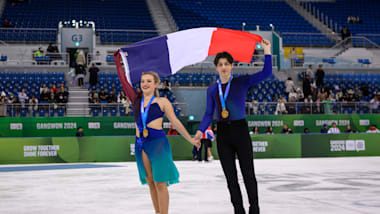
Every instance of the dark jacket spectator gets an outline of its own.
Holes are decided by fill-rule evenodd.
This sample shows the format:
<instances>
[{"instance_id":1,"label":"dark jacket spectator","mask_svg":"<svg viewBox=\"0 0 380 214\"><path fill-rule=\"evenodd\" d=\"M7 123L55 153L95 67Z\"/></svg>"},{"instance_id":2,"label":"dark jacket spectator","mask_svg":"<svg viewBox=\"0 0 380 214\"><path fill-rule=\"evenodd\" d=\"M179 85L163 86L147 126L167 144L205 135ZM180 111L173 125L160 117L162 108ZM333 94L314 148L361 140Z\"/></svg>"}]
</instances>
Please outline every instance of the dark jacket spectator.
<instances>
[{"instance_id":1,"label":"dark jacket spectator","mask_svg":"<svg viewBox=\"0 0 380 214\"><path fill-rule=\"evenodd\" d=\"M323 127L320 132L323 133L328 133L327 124L324 124Z\"/></svg>"},{"instance_id":2,"label":"dark jacket spectator","mask_svg":"<svg viewBox=\"0 0 380 214\"><path fill-rule=\"evenodd\" d=\"M42 92L42 94L40 94L40 102L42 102L47 103L49 99L50 95L50 94L47 89L44 89Z\"/></svg>"},{"instance_id":3,"label":"dark jacket spectator","mask_svg":"<svg viewBox=\"0 0 380 214\"><path fill-rule=\"evenodd\" d=\"M323 81L325 74L324 70L322 69L322 65L319 65L319 66L316 72L316 84L318 88L319 88L323 87L324 83Z\"/></svg>"},{"instance_id":4,"label":"dark jacket spectator","mask_svg":"<svg viewBox=\"0 0 380 214\"><path fill-rule=\"evenodd\" d=\"M308 75L306 75L306 77L303 81L303 89L304 97L309 97L307 96L311 95L311 87L310 76Z\"/></svg>"},{"instance_id":5,"label":"dark jacket spectator","mask_svg":"<svg viewBox=\"0 0 380 214\"><path fill-rule=\"evenodd\" d=\"M99 68L96 67L94 63L89 69L90 77L90 85L93 86L97 84L97 83Z\"/></svg>"},{"instance_id":6,"label":"dark jacket spectator","mask_svg":"<svg viewBox=\"0 0 380 214\"><path fill-rule=\"evenodd\" d=\"M115 90L116 89L112 89L112 90L108 97L108 102L111 103L116 103L117 101L117 96Z\"/></svg>"},{"instance_id":7,"label":"dark jacket spectator","mask_svg":"<svg viewBox=\"0 0 380 214\"><path fill-rule=\"evenodd\" d=\"M345 39L350 37L351 35L350 31L347 26L343 26L343 29L342 27L340 34L341 32L341 36L342 40L346 40Z\"/></svg>"},{"instance_id":8,"label":"dark jacket spectator","mask_svg":"<svg viewBox=\"0 0 380 214\"><path fill-rule=\"evenodd\" d=\"M107 102L108 98L108 96L106 92L105 93L104 89L101 89L100 93L99 94L99 98L101 102Z\"/></svg>"},{"instance_id":9,"label":"dark jacket spectator","mask_svg":"<svg viewBox=\"0 0 380 214\"><path fill-rule=\"evenodd\" d=\"M68 92L65 91L64 88L60 88L60 91L57 93L56 98L57 103L67 103L68 101L68 94L69 96Z\"/></svg>"}]
</instances>

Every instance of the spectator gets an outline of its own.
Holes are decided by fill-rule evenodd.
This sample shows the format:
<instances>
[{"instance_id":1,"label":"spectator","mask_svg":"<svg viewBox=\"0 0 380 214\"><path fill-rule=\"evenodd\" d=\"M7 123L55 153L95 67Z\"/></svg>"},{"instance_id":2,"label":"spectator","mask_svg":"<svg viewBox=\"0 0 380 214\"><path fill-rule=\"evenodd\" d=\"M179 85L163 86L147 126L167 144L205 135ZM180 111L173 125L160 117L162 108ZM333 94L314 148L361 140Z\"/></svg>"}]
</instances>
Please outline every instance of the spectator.
<instances>
[{"instance_id":1,"label":"spectator","mask_svg":"<svg viewBox=\"0 0 380 214\"><path fill-rule=\"evenodd\" d=\"M310 64L307 69L306 71L306 75L309 75L310 79L313 79L314 78L314 74L312 65Z\"/></svg>"},{"instance_id":2,"label":"spectator","mask_svg":"<svg viewBox=\"0 0 380 214\"><path fill-rule=\"evenodd\" d=\"M76 64L77 66L82 65L80 66L87 67L85 66L86 64L85 55L83 50L78 50L77 53L78 53L76 59Z\"/></svg>"},{"instance_id":3,"label":"spectator","mask_svg":"<svg viewBox=\"0 0 380 214\"><path fill-rule=\"evenodd\" d=\"M297 101L297 94L292 87L289 94L288 93L289 101L292 97L293 99L291 100L296 101Z\"/></svg>"},{"instance_id":4,"label":"spectator","mask_svg":"<svg viewBox=\"0 0 380 214\"><path fill-rule=\"evenodd\" d=\"M362 93L362 94L364 97L368 97L370 94L370 92L367 85L365 85L367 84L363 82L360 89Z\"/></svg>"},{"instance_id":5,"label":"spectator","mask_svg":"<svg viewBox=\"0 0 380 214\"><path fill-rule=\"evenodd\" d=\"M324 81L323 83L324 79L325 73L323 69L322 70L322 65L321 63L318 67L317 71L316 72L316 85L319 89L320 88L324 86Z\"/></svg>"},{"instance_id":6,"label":"spectator","mask_svg":"<svg viewBox=\"0 0 380 214\"><path fill-rule=\"evenodd\" d=\"M355 15L355 17L353 17L353 23L358 24L362 24L363 23L362 20L361 21L358 15Z\"/></svg>"},{"instance_id":7,"label":"spectator","mask_svg":"<svg viewBox=\"0 0 380 214\"><path fill-rule=\"evenodd\" d=\"M304 97L309 97L307 96L311 95L311 85L310 76L308 75L306 75L306 77L303 81L303 89Z\"/></svg>"},{"instance_id":8,"label":"spectator","mask_svg":"<svg viewBox=\"0 0 380 214\"><path fill-rule=\"evenodd\" d=\"M380 132L377 128L376 125L370 125L369 129L365 132L368 133L380 133Z\"/></svg>"},{"instance_id":9,"label":"spectator","mask_svg":"<svg viewBox=\"0 0 380 214\"><path fill-rule=\"evenodd\" d=\"M159 87L159 91L168 92L172 91L171 90L171 84L168 80L164 80L163 83L162 81Z\"/></svg>"},{"instance_id":10,"label":"spectator","mask_svg":"<svg viewBox=\"0 0 380 214\"><path fill-rule=\"evenodd\" d=\"M330 114L331 110L331 106L334 101L333 96L333 94L330 94L330 97L322 101L323 105L324 113L326 114Z\"/></svg>"},{"instance_id":11,"label":"spectator","mask_svg":"<svg viewBox=\"0 0 380 214\"><path fill-rule=\"evenodd\" d=\"M256 115L258 114L258 110L259 104L257 100L255 99L253 99L252 102L252 106L253 114Z\"/></svg>"},{"instance_id":12,"label":"spectator","mask_svg":"<svg viewBox=\"0 0 380 214\"><path fill-rule=\"evenodd\" d=\"M76 77L75 77L78 81L78 86L82 88L84 88L84 80L86 73L84 65L77 65L75 69L75 71Z\"/></svg>"},{"instance_id":13,"label":"spectator","mask_svg":"<svg viewBox=\"0 0 380 214\"><path fill-rule=\"evenodd\" d=\"M291 77L289 77L285 82L285 91L287 95L291 92L291 90L295 88L295 85Z\"/></svg>"},{"instance_id":14,"label":"spectator","mask_svg":"<svg viewBox=\"0 0 380 214\"><path fill-rule=\"evenodd\" d=\"M131 102L129 100L126 96L123 90L119 93L118 98L118 103L122 103L125 110L125 114L128 115L130 111Z\"/></svg>"},{"instance_id":15,"label":"spectator","mask_svg":"<svg viewBox=\"0 0 380 214\"><path fill-rule=\"evenodd\" d=\"M339 134L340 133L340 129L337 127L335 121L334 123L333 121L332 126L328 131L329 134Z\"/></svg>"},{"instance_id":16,"label":"spectator","mask_svg":"<svg viewBox=\"0 0 380 214\"><path fill-rule=\"evenodd\" d=\"M328 133L327 124L323 124L323 128L321 129L320 133Z\"/></svg>"},{"instance_id":17,"label":"spectator","mask_svg":"<svg viewBox=\"0 0 380 214\"><path fill-rule=\"evenodd\" d=\"M39 47L37 51L34 52L33 56L34 58L42 56L44 56L44 55L43 51L41 47Z\"/></svg>"},{"instance_id":18,"label":"spectator","mask_svg":"<svg viewBox=\"0 0 380 214\"><path fill-rule=\"evenodd\" d=\"M342 42L343 40L344 42L347 38L347 42L343 43L344 45L351 42L350 41L348 38L352 36L351 35L350 31L347 26L343 26L343 28L342 28L340 33L341 33Z\"/></svg>"},{"instance_id":19,"label":"spectator","mask_svg":"<svg viewBox=\"0 0 380 214\"><path fill-rule=\"evenodd\" d=\"M255 134L260 134L259 130L260 129L256 126L251 129L253 130L249 132L250 135Z\"/></svg>"},{"instance_id":20,"label":"spectator","mask_svg":"<svg viewBox=\"0 0 380 214\"><path fill-rule=\"evenodd\" d=\"M305 97L304 102L302 105L301 112L304 114L310 114L311 112L312 100L308 101L310 100L307 98L306 99Z\"/></svg>"},{"instance_id":21,"label":"spectator","mask_svg":"<svg viewBox=\"0 0 380 214\"><path fill-rule=\"evenodd\" d=\"M358 85L356 84L355 83L354 96L355 97L359 100L362 98L362 94L361 90L360 90Z\"/></svg>"},{"instance_id":22,"label":"spectator","mask_svg":"<svg viewBox=\"0 0 380 214\"><path fill-rule=\"evenodd\" d=\"M47 89L49 88L45 85L47 84L42 84L42 86L40 88L40 94L42 94L45 89Z\"/></svg>"},{"instance_id":23,"label":"spectator","mask_svg":"<svg viewBox=\"0 0 380 214\"><path fill-rule=\"evenodd\" d=\"M354 133L354 130L351 129L350 125L347 125L346 130L345 132L348 133Z\"/></svg>"},{"instance_id":24,"label":"spectator","mask_svg":"<svg viewBox=\"0 0 380 214\"><path fill-rule=\"evenodd\" d=\"M297 91L297 101L299 102L303 102L304 100L304 94L302 90L300 89L302 88L297 88L296 93Z\"/></svg>"},{"instance_id":25,"label":"spectator","mask_svg":"<svg viewBox=\"0 0 380 214\"><path fill-rule=\"evenodd\" d=\"M29 106L30 110L37 111L38 111L38 105L39 101L38 100L35 96L36 95L32 95L30 100L29 101Z\"/></svg>"},{"instance_id":26,"label":"spectator","mask_svg":"<svg viewBox=\"0 0 380 214\"><path fill-rule=\"evenodd\" d=\"M283 134L293 134L293 131L289 128L288 127L287 123L286 125L285 123L281 132Z\"/></svg>"},{"instance_id":27,"label":"spectator","mask_svg":"<svg viewBox=\"0 0 380 214\"><path fill-rule=\"evenodd\" d=\"M108 103L117 103L117 99L115 89L112 89L111 92L108 97Z\"/></svg>"},{"instance_id":28,"label":"spectator","mask_svg":"<svg viewBox=\"0 0 380 214\"><path fill-rule=\"evenodd\" d=\"M294 103L296 102L295 97L289 97L288 103L286 104L286 108L288 112L286 113L291 114L295 114L297 113L296 106L298 104Z\"/></svg>"},{"instance_id":29,"label":"spectator","mask_svg":"<svg viewBox=\"0 0 380 214\"><path fill-rule=\"evenodd\" d=\"M283 95L280 95L279 98L276 108L275 113L275 115L282 114L286 114L288 113L286 107L285 102L286 104L286 100L281 96Z\"/></svg>"},{"instance_id":30,"label":"spectator","mask_svg":"<svg viewBox=\"0 0 380 214\"><path fill-rule=\"evenodd\" d=\"M53 90L53 93L56 94L57 93L57 89L55 84L53 84L51 90Z\"/></svg>"},{"instance_id":31,"label":"spectator","mask_svg":"<svg viewBox=\"0 0 380 214\"><path fill-rule=\"evenodd\" d=\"M70 72L69 70L68 75L70 77L70 81L72 86L75 87L75 76L76 76L75 72L75 68L70 68Z\"/></svg>"},{"instance_id":32,"label":"spectator","mask_svg":"<svg viewBox=\"0 0 380 214\"><path fill-rule=\"evenodd\" d=\"M59 89L60 88L62 88L66 91L68 91L68 89L69 88L65 87L64 83L60 83Z\"/></svg>"},{"instance_id":33,"label":"spectator","mask_svg":"<svg viewBox=\"0 0 380 214\"><path fill-rule=\"evenodd\" d=\"M174 125L170 125L170 128L167 134L168 135L175 136L173 135L178 135L178 131L172 126Z\"/></svg>"},{"instance_id":34,"label":"spectator","mask_svg":"<svg viewBox=\"0 0 380 214\"><path fill-rule=\"evenodd\" d=\"M0 97L0 117L6 117L7 115L7 106L6 106L8 102L8 100L7 100L5 92L1 92Z\"/></svg>"},{"instance_id":35,"label":"spectator","mask_svg":"<svg viewBox=\"0 0 380 214\"><path fill-rule=\"evenodd\" d=\"M58 47L53 44L54 43L49 43L48 47L47 48L47 53L59 53Z\"/></svg>"},{"instance_id":36,"label":"spectator","mask_svg":"<svg viewBox=\"0 0 380 214\"><path fill-rule=\"evenodd\" d=\"M83 129L82 127L78 127L76 135L76 137L83 137L84 136Z\"/></svg>"},{"instance_id":37,"label":"spectator","mask_svg":"<svg viewBox=\"0 0 380 214\"><path fill-rule=\"evenodd\" d=\"M97 94L96 89L92 89L92 92L89 93L89 102L92 103L93 103L92 98L93 100L94 95Z\"/></svg>"},{"instance_id":38,"label":"spectator","mask_svg":"<svg viewBox=\"0 0 380 214\"><path fill-rule=\"evenodd\" d=\"M305 128L304 130L304 134L309 134L310 133L308 128Z\"/></svg>"},{"instance_id":39,"label":"spectator","mask_svg":"<svg viewBox=\"0 0 380 214\"><path fill-rule=\"evenodd\" d=\"M100 50L97 50L94 56L94 60L98 62L101 61L101 55L99 51Z\"/></svg>"},{"instance_id":40,"label":"spectator","mask_svg":"<svg viewBox=\"0 0 380 214\"><path fill-rule=\"evenodd\" d=\"M274 134L273 129L272 131L272 127L269 126L269 128L268 126L265 132L265 134Z\"/></svg>"},{"instance_id":41,"label":"spectator","mask_svg":"<svg viewBox=\"0 0 380 214\"><path fill-rule=\"evenodd\" d=\"M90 84L91 88L92 86L96 86L98 77L99 68L95 66L97 65L93 64L92 65L89 69L90 77Z\"/></svg>"},{"instance_id":42,"label":"spectator","mask_svg":"<svg viewBox=\"0 0 380 214\"><path fill-rule=\"evenodd\" d=\"M296 61L297 57L296 50L295 48L292 48L289 53L291 61L291 65L292 69L294 67L296 67Z\"/></svg>"},{"instance_id":43,"label":"spectator","mask_svg":"<svg viewBox=\"0 0 380 214\"><path fill-rule=\"evenodd\" d=\"M8 21L9 20L5 18L3 22L3 27L6 28L14 28L15 27L12 23Z\"/></svg>"},{"instance_id":44,"label":"spectator","mask_svg":"<svg viewBox=\"0 0 380 214\"><path fill-rule=\"evenodd\" d=\"M91 103L95 104L99 104L100 102L99 96L96 92L95 94L93 94L92 98Z\"/></svg>"},{"instance_id":45,"label":"spectator","mask_svg":"<svg viewBox=\"0 0 380 214\"><path fill-rule=\"evenodd\" d=\"M354 18L351 13L347 18L347 23L351 24L354 23Z\"/></svg>"},{"instance_id":46,"label":"spectator","mask_svg":"<svg viewBox=\"0 0 380 214\"><path fill-rule=\"evenodd\" d=\"M55 94L54 89L50 89L49 96L50 98L50 95L54 95L55 97L56 92Z\"/></svg>"},{"instance_id":47,"label":"spectator","mask_svg":"<svg viewBox=\"0 0 380 214\"><path fill-rule=\"evenodd\" d=\"M370 103L369 108L371 113L378 113L378 109L380 104L379 97L380 97L380 93L379 91L378 95L373 97L370 101Z\"/></svg>"},{"instance_id":48,"label":"spectator","mask_svg":"<svg viewBox=\"0 0 380 214\"><path fill-rule=\"evenodd\" d=\"M68 101L68 92L65 91L64 88L61 87L59 92L57 93L56 98L56 102L59 103L67 103Z\"/></svg>"},{"instance_id":49,"label":"spectator","mask_svg":"<svg viewBox=\"0 0 380 214\"><path fill-rule=\"evenodd\" d=\"M212 145L212 141L216 140L215 139L215 137L213 131L212 132L210 125L205 132L203 134L201 140L201 146L198 150L198 155L197 153L198 159L198 161L202 161L202 150L204 147L205 151L204 156L205 156L204 160L207 162L208 162L208 158L209 156L208 152ZM210 152L211 154L211 151Z\"/></svg>"},{"instance_id":50,"label":"spectator","mask_svg":"<svg viewBox=\"0 0 380 214\"><path fill-rule=\"evenodd\" d=\"M336 93L335 100L338 101L342 101L343 99L343 95L344 95L342 90L340 90Z\"/></svg>"},{"instance_id":51,"label":"spectator","mask_svg":"<svg viewBox=\"0 0 380 214\"><path fill-rule=\"evenodd\" d=\"M51 92L50 97L48 101L49 105L49 109L54 108L52 109L57 109L56 98L53 92L52 94Z\"/></svg>"},{"instance_id":52,"label":"spectator","mask_svg":"<svg viewBox=\"0 0 380 214\"><path fill-rule=\"evenodd\" d=\"M104 89L102 88L99 94L99 98L101 102L102 103L107 103L108 97L108 96Z\"/></svg>"},{"instance_id":53,"label":"spectator","mask_svg":"<svg viewBox=\"0 0 380 214\"><path fill-rule=\"evenodd\" d=\"M21 107L24 108L25 108L25 103L27 103L29 98L25 92L25 88L22 88L21 92L18 93L19 102L21 103Z\"/></svg>"},{"instance_id":54,"label":"spectator","mask_svg":"<svg viewBox=\"0 0 380 214\"><path fill-rule=\"evenodd\" d=\"M47 103L49 99L49 95L48 88L45 88L42 92L42 94L40 94L40 103Z\"/></svg>"}]
</instances>

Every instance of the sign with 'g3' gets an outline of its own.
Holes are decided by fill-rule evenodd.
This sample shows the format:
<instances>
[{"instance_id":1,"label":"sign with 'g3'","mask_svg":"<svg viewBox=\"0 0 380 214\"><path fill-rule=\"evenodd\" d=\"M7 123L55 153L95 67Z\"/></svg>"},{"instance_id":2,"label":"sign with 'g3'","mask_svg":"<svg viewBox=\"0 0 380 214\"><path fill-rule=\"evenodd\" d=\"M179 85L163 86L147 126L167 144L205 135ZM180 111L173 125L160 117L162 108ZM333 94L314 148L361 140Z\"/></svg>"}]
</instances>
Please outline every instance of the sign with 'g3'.
<instances>
[{"instance_id":1,"label":"sign with 'g3'","mask_svg":"<svg viewBox=\"0 0 380 214\"><path fill-rule=\"evenodd\" d=\"M72 37L72 41L75 42L79 42L83 41L83 35L81 34L73 34Z\"/></svg>"}]
</instances>

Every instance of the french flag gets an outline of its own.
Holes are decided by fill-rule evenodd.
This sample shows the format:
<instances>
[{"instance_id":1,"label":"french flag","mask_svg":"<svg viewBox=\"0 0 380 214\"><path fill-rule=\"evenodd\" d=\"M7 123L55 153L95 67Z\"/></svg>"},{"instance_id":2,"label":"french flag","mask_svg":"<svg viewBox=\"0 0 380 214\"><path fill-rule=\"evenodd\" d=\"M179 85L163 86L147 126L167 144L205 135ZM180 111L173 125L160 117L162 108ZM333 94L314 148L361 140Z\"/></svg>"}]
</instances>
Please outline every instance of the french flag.
<instances>
[{"instance_id":1,"label":"french flag","mask_svg":"<svg viewBox=\"0 0 380 214\"><path fill-rule=\"evenodd\" d=\"M236 61L249 63L253 55L257 43L262 41L262 37L248 32L219 28L196 28L192 29L180 31L163 36L156 37L138 42L119 49L115 54L115 61L119 77L124 87L127 81L131 85L139 82L143 72L154 71L161 77L165 77L174 74L184 67L204 61L207 56L214 55L220 52L226 51L230 53ZM119 61L123 61L124 69Z\"/></svg>"}]
</instances>

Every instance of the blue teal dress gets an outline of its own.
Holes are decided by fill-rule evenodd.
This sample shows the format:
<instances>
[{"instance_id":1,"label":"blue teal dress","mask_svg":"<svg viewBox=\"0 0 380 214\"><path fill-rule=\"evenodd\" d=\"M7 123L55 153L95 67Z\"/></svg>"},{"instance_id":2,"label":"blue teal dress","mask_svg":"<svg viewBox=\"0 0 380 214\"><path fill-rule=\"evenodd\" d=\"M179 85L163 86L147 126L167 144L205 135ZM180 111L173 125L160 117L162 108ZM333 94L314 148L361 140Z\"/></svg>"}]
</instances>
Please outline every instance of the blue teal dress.
<instances>
[{"instance_id":1,"label":"blue teal dress","mask_svg":"<svg viewBox=\"0 0 380 214\"><path fill-rule=\"evenodd\" d=\"M179 182L179 173L173 161L171 147L164 131L161 128L160 130L147 127L149 133L147 138L142 137L142 131L140 131L140 139L136 137L135 146L135 155L139 174L140 180L142 184L147 184L146 178L146 174L142 158L142 150L146 153L151 163L152 169L153 178L154 182L166 182L168 186ZM158 103L152 103L149 110L146 124L156 119L160 118L164 116L164 112L162 112ZM138 116L137 123L138 127L143 127L142 123L141 116ZM141 143L138 141L141 140Z\"/></svg>"}]
</instances>

